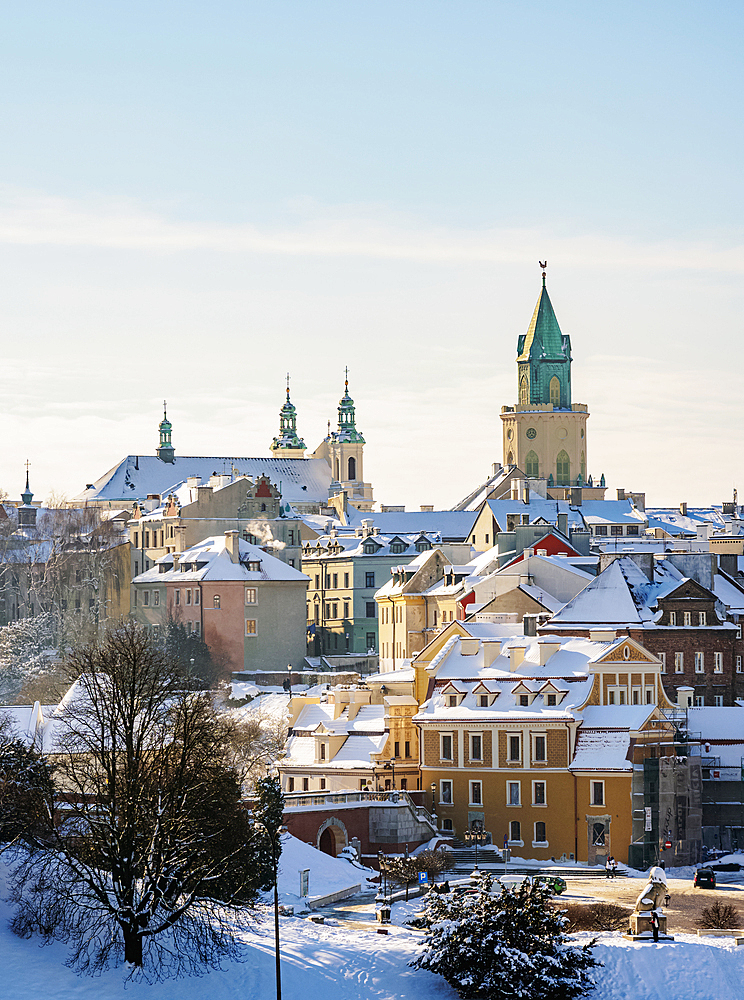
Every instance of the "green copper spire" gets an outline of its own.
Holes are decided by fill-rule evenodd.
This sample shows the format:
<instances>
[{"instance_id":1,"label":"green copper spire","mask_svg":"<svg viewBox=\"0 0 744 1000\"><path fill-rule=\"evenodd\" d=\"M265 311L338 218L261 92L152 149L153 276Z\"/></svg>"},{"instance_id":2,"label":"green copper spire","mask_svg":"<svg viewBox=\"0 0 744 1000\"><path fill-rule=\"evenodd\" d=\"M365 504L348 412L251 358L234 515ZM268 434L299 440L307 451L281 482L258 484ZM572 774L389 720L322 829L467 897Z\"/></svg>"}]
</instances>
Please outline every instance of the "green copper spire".
<instances>
[{"instance_id":1,"label":"green copper spire","mask_svg":"<svg viewBox=\"0 0 744 1000\"><path fill-rule=\"evenodd\" d=\"M571 409L571 353L570 338L562 334L546 288L546 275L547 261L539 263L542 269L542 288L527 333L518 338L518 374L519 406L552 405L557 409Z\"/></svg>"},{"instance_id":2,"label":"green copper spire","mask_svg":"<svg viewBox=\"0 0 744 1000\"><path fill-rule=\"evenodd\" d=\"M337 441L353 443L358 442L364 444L365 440L362 434L355 428L355 408L353 399L349 396L348 385L348 366L345 370L345 393L339 402L338 411L338 429L335 436Z\"/></svg>"},{"instance_id":3,"label":"green copper spire","mask_svg":"<svg viewBox=\"0 0 744 1000\"><path fill-rule=\"evenodd\" d=\"M286 399L280 411L280 426L279 435L273 438L270 448L272 452L283 451L306 450L306 443L298 436L296 426L297 422L296 409L290 399L290 377L288 372L286 390Z\"/></svg>"},{"instance_id":4,"label":"green copper spire","mask_svg":"<svg viewBox=\"0 0 744 1000\"><path fill-rule=\"evenodd\" d=\"M29 480L29 463L27 460L26 465L26 483L24 492L21 494L21 498L25 506L30 506L33 498L33 494L30 489Z\"/></svg>"},{"instance_id":5,"label":"green copper spire","mask_svg":"<svg viewBox=\"0 0 744 1000\"><path fill-rule=\"evenodd\" d=\"M175 463L175 450L171 442L172 425L167 417L166 402L164 399L164 414L163 419L159 425L159 445L156 451L157 457L165 463L170 464Z\"/></svg>"}]
</instances>

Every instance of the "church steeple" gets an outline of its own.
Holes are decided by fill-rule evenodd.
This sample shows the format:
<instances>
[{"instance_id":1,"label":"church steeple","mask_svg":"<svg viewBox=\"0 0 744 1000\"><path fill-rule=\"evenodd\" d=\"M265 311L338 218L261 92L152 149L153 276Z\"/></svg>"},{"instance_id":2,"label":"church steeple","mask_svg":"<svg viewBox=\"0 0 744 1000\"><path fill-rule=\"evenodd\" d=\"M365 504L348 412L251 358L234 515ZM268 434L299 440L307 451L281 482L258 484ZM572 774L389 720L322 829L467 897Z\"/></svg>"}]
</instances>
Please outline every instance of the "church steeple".
<instances>
[{"instance_id":1,"label":"church steeple","mask_svg":"<svg viewBox=\"0 0 744 1000\"><path fill-rule=\"evenodd\" d=\"M175 463L175 450L171 442L172 424L167 418L166 401L164 401L164 412L163 419L159 425L159 445L156 451L157 457L165 463L170 464Z\"/></svg>"},{"instance_id":2,"label":"church steeple","mask_svg":"<svg viewBox=\"0 0 744 1000\"><path fill-rule=\"evenodd\" d=\"M518 338L517 362L518 372L518 395L519 405L551 405L556 409L571 409L571 351L570 338L562 333L553 309L546 286L546 275L547 261L540 262L542 270L542 288L527 333Z\"/></svg>"},{"instance_id":3,"label":"church steeple","mask_svg":"<svg viewBox=\"0 0 744 1000\"><path fill-rule=\"evenodd\" d=\"M278 457L291 458L303 458L306 447L304 440L297 434L297 420L296 409L290 399L290 377L288 372L286 379L286 398L280 412L280 424L279 435L273 438L270 448L271 452Z\"/></svg>"},{"instance_id":4,"label":"church steeple","mask_svg":"<svg viewBox=\"0 0 744 1000\"><path fill-rule=\"evenodd\" d=\"M18 521L19 527L35 527L36 523L37 508L32 505L33 494L30 489L29 480L29 463L27 460L26 465L26 482L25 489L21 496L23 503L18 508Z\"/></svg>"},{"instance_id":5,"label":"church steeple","mask_svg":"<svg viewBox=\"0 0 744 1000\"><path fill-rule=\"evenodd\" d=\"M339 402L338 411L338 429L336 433L336 438L339 442L364 444L365 440L362 434L355 427L355 407L353 399L349 396L348 381L348 366L345 370L345 392Z\"/></svg>"}]
</instances>

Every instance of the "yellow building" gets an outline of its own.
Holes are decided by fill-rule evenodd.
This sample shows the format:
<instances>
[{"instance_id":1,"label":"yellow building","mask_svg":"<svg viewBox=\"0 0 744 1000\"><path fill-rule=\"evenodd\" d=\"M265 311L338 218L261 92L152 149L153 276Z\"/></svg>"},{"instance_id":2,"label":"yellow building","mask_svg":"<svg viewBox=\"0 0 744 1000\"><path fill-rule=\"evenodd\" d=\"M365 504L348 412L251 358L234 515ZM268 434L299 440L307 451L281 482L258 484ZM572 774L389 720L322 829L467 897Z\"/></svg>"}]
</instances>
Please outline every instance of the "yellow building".
<instances>
[{"instance_id":1,"label":"yellow building","mask_svg":"<svg viewBox=\"0 0 744 1000\"><path fill-rule=\"evenodd\" d=\"M488 637L485 624L478 629L476 623L453 623L413 663L421 709L414 720L421 730L421 785L432 790L441 828L460 837L475 825L490 833L494 844L508 843L515 855L540 859L563 856L600 864L610 854L625 861L633 844L644 843L644 808L633 801L643 802L643 765L648 756L675 756L673 707L664 693L660 677L661 661L633 640L607 633L590 638L526 637ZM629 691L641 691L637 704L629 704Z\"/></svg>"}]
</instances>

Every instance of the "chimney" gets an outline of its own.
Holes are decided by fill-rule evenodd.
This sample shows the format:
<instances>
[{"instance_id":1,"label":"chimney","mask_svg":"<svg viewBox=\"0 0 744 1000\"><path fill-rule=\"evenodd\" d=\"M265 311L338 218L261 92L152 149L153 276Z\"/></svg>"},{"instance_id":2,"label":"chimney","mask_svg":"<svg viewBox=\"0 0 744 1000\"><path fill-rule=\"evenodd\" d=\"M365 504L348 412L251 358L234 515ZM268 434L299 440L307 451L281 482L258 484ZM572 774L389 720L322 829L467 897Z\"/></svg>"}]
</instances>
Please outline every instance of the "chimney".
<instances>
[{"instance_id":1,"label":"chimney","mask_svg":"<svg viewBox=\"0 0 744 1000\"><path fill-rule=\"evenodd\" d=\"M525 647L520 645L513 645L509 647L510 669L512 672L518 670L524 660L525 652Z\"/></svg>"},{"instance_id":2,"label":"chimney","mask_svg":"<svg viewBox=\"0 0 744 1000\"><path fill-rule=\"evenodd\" d=\"M539 662L541 666L545 665L548 661L560 648L560 641L553 638L538 639L539 657Z\"/></svg>"},{"instance_id":3,"label":"chimney","mask_svg":"<svg viewBox=\"0 0 744 1000\"><path fill-rule=\"evenodd\" d=\"M362 519L362 525L363 537L368 537L366 536L372 535L373 531L374 519Z\"/></svg>"},{"instance_id":4,"label":"chimney","mask_svg":"<svg viewBox=\"0 0 744 1000\"><path fill-rule=\"evenodd\" d=\"M536 637L537 616L533 615L523 615L523 632L526 637Z\"/></svg>"},{"instance_id":5,"label":"chimney","mask_svg":"<svg viewBox=\"0 0 744 1000\"><path fill-rule=\"evenodd\" d=\"M175 533L175 551L178 553L185 551L185 535L186 529L185 525L176 525L174 529Z\"/></svg>"},{"instance_id":6,"label":"chimney","mask_svg":"<svg viewBox=\"0 0 744 1000\"><path fill-rule=\"evenodd\" d=\"M186 480L186 484L188 488L193 489L197 488L201 482L201 478L198 476L189 476Z\"/></svg>"},{"instance_id":7,"label":"chimney","mask_svg":"<svg viewBox=\"0 0 744 1000\"><path fill-rule=\"evenodd\" d=\"M617 488L617 499L621 501L625 499L625 490L622 488Z\"/></svg>"},{"instance_id":8,"label":"chimney","mask_svg":"<svg viewBox=\"0 0 744 1000\"><path fill-rule=\"evenodd\" d=\"M680 514L684 516L687 516L687 502L681 502L679 506Z\"/></svg>"},{"instance_id":9,"label":"chimney","mask_svg":"<svg viewBox=\"0 0 744 1000\"><path fill-rule=\"evenodd\" d=\"M529 495L529 486L527 482L523 480L522 487L522 500L525 504L529 504L530 500Z\"/></svg>"},{"instance_id":10,"label":"chimney","mask_svg":"<svg viewBox=\"0 0 744 1000\"><path fill-rule=\"evenodd\" d=\"M498 475L502 470L502 465L499 463L493 463L492 468L492 476L494 477Z\"/></svg>"},{"instance_id":11,"label":"chimney","mask_svg":"<svg viewBox=\"0 0 744 1000\"><path fill-rule=\"evenodd\" d=\"M206 485L201 485L197 487L197 502L207 502L211 496L213 491L212 486Z\"/></svg>"},{"instance_id":12,"label":"chimney","mask_svg":"<svg viewBox=\"0 0 744 1000\"><path fill-rule=\"evenodd\" d=\"M557 518L557 530L562 533L566 537L568 537L568 513L558 513Z\"/></svg>"},{"instance_id":13,"label":"chimney","mask_svg":"<svg viewBox=\"0 0 744 1000\"><path fill-rule=\"evenodd\" d=\"M180 553L173 552L173 570L178 572L180 564Z\"/></svg>"},{"instance_id":14,"label":"chimney","mask_svg":"<svg viewBox=\"0 0 744 1000\"><path fill-rule=\"evenodd\" d=\"M521 480L516 479L512 481L511 488L511 500L520 500L521 486Z\"/></svg>"},{"instance_id":15,"label":"chimney","mask_svg":"<svg viewBox=\"0 0 744 1000\"><path fill-rule=\"evenodd\" d=\"M420 511L423 512L433 512L434 510L434 506L432 505L421 505L420 507Z\"/></svg>"},{"instance_id":16,"label":"chimney","mask_svg":"<svg viewBox=\"0 0 744 1000\"><path fill-rule=\"evenodd\" d=\"M239 563L239 532L233 530L225 532L225 547L230 557L231 563Z\"/></svg>"},{"instance_id":17,"label":"chimney","mask_svg":"<svg viewBox=\"0 0 744 1000\"><path fill-rule=\"evenodd\" d=\"M677 689L677 705L684 710L692 707L693 702L694 688L687 686L682 686Z\"/></svg>"}]
</instances>

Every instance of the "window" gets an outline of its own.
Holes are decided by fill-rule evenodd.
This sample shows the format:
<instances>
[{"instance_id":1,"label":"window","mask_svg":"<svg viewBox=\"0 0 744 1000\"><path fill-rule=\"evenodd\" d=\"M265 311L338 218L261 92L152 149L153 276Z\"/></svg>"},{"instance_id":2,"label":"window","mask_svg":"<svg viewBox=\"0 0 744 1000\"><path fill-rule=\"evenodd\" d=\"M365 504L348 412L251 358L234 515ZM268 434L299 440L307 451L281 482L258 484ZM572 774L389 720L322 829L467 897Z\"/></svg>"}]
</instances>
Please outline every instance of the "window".
<instances>
[{"instance_id":1,"label":"window","mask_svg":"<svg viewBox=\"0 0 744 1000\"><path fill-rule=\"evenodd\" d=\"M400 745L399 741L395 741L394 746L394 756L397 760L400 756Z\"/></svg>"},{"instance_id":2,"label":"window","mask_svg":"<svg viewBox=\"0 0 744 1000\"><path fill-rule=\"evenodd\" d=\"M150 532L148 531L144 531L143 535L144 541L144 547L147 547L146 548L150 546Z\"/></svg>"},{"instance_id":3,"label":"window","mask_svg":"<svg viewBox=\"0 0 744 1000\"><path fill-rule=\"evenodd\" d=\"M457 695L448 695L448 707L458 707L458 699Z\"/></svg>"},{"instance_id":4,"label":"window","mask_svg":"<svg viewBox=\"0 0 744 1000\"><path fill-rule=\"evenodd\" d=\"M153 598L152 602L154 606L159 606L160 602L160 594L159 590L154 590L152 596Z\"/></svg>"},{"instance_id":5,"label":"window","mask_svg":"<svg viewBox=\"0 0 744 1000\"><path fill-rule=\"evenodd\" d=\"M736 629L736 638L740 640L742 637L742 626L741 624L737 624Z\"/></svg>"},{"instance_id":6,"label":"window","mask_svg":"<svg viewBox=\"0 0 744 1000\"><path fill-rule=\"evenodd\" d=\"M326 619L330 619L331 617L331 604L326 602L325 607L325 615Z\"/></svg>"},{"instance_id":7,"label":"window","mask_svg":"<svg viewBox=\"0 0 744 1000\"><path fill-rule=\"evenodd\" d=\"M661 662L661 673L666 673L666 652L660 652L658 655Z\"/></svg>"},{"instance_id":8,"label":"window","mask_svg":"<svg viewBox=\"0 0 744 1000\"><path fill-rule=\"evenodd\" d=\"M374 651L376 646L376 636L374 632L367 632L366 635L366 646L368 651Z\"/></svg>"},{"instance_id":9,"label":"window","mask_svg":"<svg viewBox=\"0 0 744 1000\"><path fill-rule=\"evenodd\" d=\"M181 594L180 589L175 589L174 594L174 602L176 606L179 606L181 602Z\"/></svg>"},{"instance_id":10,"label":"window","mask_svg":"<svg viewBox=\"0 0 744 1000\"><path fill-rule=\"evenodd\" d=\"M139 574L139 561L135 559L134 566L134 576L140 575Z\"/></svg>"},{"instance_id":11,"label":"window","mask_svg":"<svg viewBox=\"0 0 744 1000\"><path fill-rule=\"evenodd\" d=\"M331 617L334 619L338 619L338 603L334 602L332 605L332 613Z\"/></svg>"},{"instance_id":12,"label":"window","mask_svg":"<svg viewBox=\"0 0 744 1000\"><path fill-rule=\"evenodd\" d=\"M723 695L714 695L714 705L717 707L723 707L724 703L724 699Z\"/></svg>"},{"instance_id":13,"label":"window","mask_svg":"<svg viewBox=\"0 0 744 1000\"><path fill-rule=\"evenodd\" d=\"M326 788L326 779L322 777L320 779L320 790L325 790Z\"/></svg>"},{"instance_id":14,"label":"window","mask_svg":"<svg viewBox=\"0 0 744 1000\"><path fill-rule=\"evenodd\" d=\"M723 652L714 652L714 673L723 673Z\"/></svg>"},{"instance_id":15,"label":"window","mask_svg":"<svg viewBox=\"0 0 744 1000\"><path fill-rule=\"evenodd\" d=\"M534 840L535 844L543 844L547 843L546 832L546 824L542 821L537 821L534 825Z\"/></svg>"},{"instance_id":16,"label":"window","mask_svg":"<svg viewBox=\"0 0 744 1000\"><path fill-rule=\"evenodd\" d=\"M479 700L479 707L486 708L484 707L489 707L489 696L486 694L481 694L478 696Z\"/></svg>"},{"instance_id":17,"label":"window","mask_svg":"<svg viewBox=\"0 0 744 1000\"><path fill-rule=\"evenodd\" d=\"M611 535L615 537L622 536L623 532L623 525L611 525Z\"/></svg>"},{"instance_id":18,"label":"window","mask_svg":"<svg viewBox=\"0 0 744 1000\"><path fill-rule=\"evenodd\" d=\"M344 619L348 619L350 614L350 601L343 601L343 615Z\"/></svg>"},{"instance_id":19,"label":"window","mask_svg":"<svg viewBox=\"0 0 744 1000\"><path fill-rule=\"evenodd\" d=\"M524 694L519 696L519 703L520 707L529 707L529 696Z\"/></svg>"},{"instance_id":20,"label":"window","mask_svg":"<svg viewBox=\"0 0 744 1000\"><path fill-rule=\"evenodd\" d=\"M707 622L707 615L705 611L699 612L698 617L698 624L701 626L706 626Z\"/></svg>"},{"instance_id":21,"label":"window","mask_svg":"<svg viewBox=\"0 0 744 1000\"><path fill-rule=\"evenodd\" d=\"M451 818L446 818L442 820L442 828L444 831L451 832L453 831L453 822Z\"/></svg>"},{"instance_id":22,"label":"window","mask_svg":"<svg viewBox=\"0 0 744 1000\"><path fill-rule=\"evenodd\" d=\"M152 629L152 634L154 639L159 639L160 635L160 624L153 624Z\"/></svg>"},{"instance_id":23,"label":"window","mask_svg":"<svg viewBox=\"0 0 744 1000\"><path fill-rule=\"evenodd\" d=\"M591 781L591 805L596 806L605 806L604 787L604 781Z\"/></svg>"},{"instance_id":24,"label":"window","mask_svg":"<svg viewBox=\"0 0 744 1000\"><path fill-rule=\"evenodd\" d=\"M696 651L694 654L694 668L696 673L704 673L704 653L701 651Z\"/></svg>"},{"instance_id":25,"label":"window","mask_svg":"<svg viewBox=\"0 0 744 1000\"><path fill-rule=\"evenodd\" d=\"M510 762L518 762L521 758L521 737L518 735L508 735L507 740L508 753L507 760Z\"/></svg>"},{"instance_id":26,"label":"window","mask_svg":"<svg viewBox=\"0 0 744 1000\"><path fill-rule=\"evenodd\" d=\"M469 781L470 789L470 804L475 805L482 805L482 785L481 781Z\"/></svg>"},{"instance_id":27,"label":"window","mask_svg":"<svg viewBox=\"0 0 744 1000\"><path fill-rule=\"evenodd\" d=\"M375 572L365 572L365 588L375 588Z\"/></svg>"},{"instance_id":28,"label":"window","mask_svg":"<svg viewBox=\"0 0 744 1000\"><path fill-rule=\"evenodd\" d=\"M535 781L532 783L533 793L533 806L541 806L546 805L546 783L542 781Z\"/></svg>"},{"instance_id":29,"label":"window","mask_svg":"<svg viewBox=\"0 0 744 1000\"><path fill-rule=\"evenodd\" d=\"M556 461L557 485L570 485L570 460L566 450L561 450L558 455Z\"/></svg>"},{"instance_id":30,"label":"window","mask_svg":"<svg viewBox=\"0 0 744 1000\"><path fill-rule=\"evenodd\" d=\"M519 821L511 821L509 825L509 839L510 843L521 844L521 825Z\"/></svg>"},{"instance_id":31,"label":"window","mask_svg":"<svg viewBox=\"0 0 744 1000\"><path fill-rule=\"evenodd\" d=\"M201 634L201 623L198 619L194 623L194 631L196 635L200 636Z\"/></svg>"},{"instance_id":32,"label":"window","mask_svg":"<svg viewBox=\"0 0 744 1000\"><path fill-rule=\"evenodd\" d=\"M510 806L521 806L521 796L520 791L521 787L521 783L517 781L509 781L507 784L507 804Z\"/></svg>"},{"instance_id":33,"label":"window","mask_svg":"<svg viewBox=\"0 0 744 1000\"><path fill-rule=\"evenodd\" d=\"M683 612L683 626L691 626L691 612Z\"/></svg>"},{"instance_id":34,"label":"window","mask_svg":"<svg viewBox=\"0 0 744 1000\"><path fill-rule=\"evenodd\" d=\"M216 609L220 609L220 595L216 593L213 597L213 608Z\"/></svg>"},{"instance_id":35,"label":"window","mask_svg":"<svg viewBox=\"0 0 744 1000\"><path fill-rule=\"evenodd\" d=\"M446 805L451 805L453 801L452 788L452 780L441 780L440 785L440 803Z\"/></svg>"},{"instance_id":36,"label":"window","mask_svg":"<svg viewBox=\"0 0 744 1000\"><path fill-rule=\"evenodd\" d=\"M556 694L548 694L546 700L546 704L548 707L552 707L556 706Z\"/></svg>"},{"instance_id":37,"label":"window","mask_svg":"<svg viewBox=\"0 0 744 1000\"><path fill-rule=\"evenodd\" d=\"M537 454L532 449L527 455L525 459L525 473L528 478L539 478L539 462ZM489 542L487 538L485 542Z\"/></svg>"},{"instance_id":38,"label":"window","mask_svg":"<svg viewBox=\"0 0 744 1000\"><path fill-rule=\"evenodd\" d=\"M471 737L471 760L478 761L482 761L482 737L478 734L473 734Z\"/></svg>"},{"instance_id":39,"label":"window","mask_svg":"<svg viewBox=\"0 0 744 1000\"><path fill-rule=\"evenodd\" d=\"M592 838L593 846L598 846L605 847L605 823L594 823L592 829Z\"/></svg>"},{"instance_id":40,"label":"window","mask_svg":"<svg viewBox=\"0 0 744 1000\"><path fill-rule=\"evenodd\" d=\"M677 613L674 611L670 611L669 616L669 622L671 626L677 626Z\"/></svg>"},{"instance_id":41,"label":"window","mask_svg":"<svg viewBox=\"0 0 744 1000\"><path fill-rule=\"evenodd\" d=\"M704 696L696 695L695 698L695 706L698 707L703 707L704 705Z\"/></svg>"},{"instance_id":42,"label":"window","mask_svg":"<svg viewBox=\"0 0 744 1000\"><path fill-rule=\"evenodd\" d=\"M684 673L684 656L683 652L675 652L674 656L675 660L675 673Z\"/></svg>"},{"instance_id":43,"label":"window","mask_svg":"<svg viewBox=\"0 0 744 1000\"><path fill-rule=\"evenodd\" d=\"M629 536L639 536L640 534L639 525L626 525L626 534Z\"/></svg>"},{"instance_id":44,"label":"window","mask_svg":"<svg viewBox=\"0 0 744 1000\"><path fill-rule=\"evenodd\" d=\"M195 589L194 592L194 604L198 606L200 603L200 593L201 593L199 589Z\"/></svg>"},{"instance_id":45,"label":"window","mask_svg":"<svg viewBox=\"0 0 744 1000\"><path fill-rule=\"evenodd\" d=\"M186 605L191 605L192 603L192 593L191 589L186 589L185 593L186 601Z\"/></svg>"},{"instance_id":46,"label":"window","mask_svg":"<svg viewBox=\"0 0 744 1000\"><path fill-rule=\"evenodd\" d=\"M376 618L376 604L373 600L372 602L366 602L366 618Z\"/></svg>"},{"instance_id":47,"label":"window","mask_svg":"<svg viewBox=\"0 0 744 1000\"><path fill-rule=\"evenodd\" d=\"M607 525L594 525L594 534L598 536L607 536Z\"/></svg>"},{"instance_id":48,"label":"window","mask_svg":"<svg viewBox=\"0 0 744 1000\"><path fill-rule=\"evenodd\" d=\"M308 790L309 792L309 778L305 777L302 779L303 783L303 791L307 792Z\"/></svg>"},{"instance_id":49,"label":"window","mask_svg":"<svg viewBox=\"0 0 744 1000\"><path fill-rule=\"evenodd\" d=\"M133 541L134 547L139 547L139 533L140 532L136 531L133 534Z\"/></svg>"},{"instance_id":50,"label":"window","mask_svg":"<svg viewBox=\"0 0 744 1000\"><path fill-rule=\"evenodd\" d=\"M560 406L560 381L557 376L553 376L550 381L549 385L550 403L554 406Z\"/></svg>"},{"instance_id":51,"label":"window","mask_svg":"<svg viewBox=\"0 0 744 1000\"><path fill-rule=\"evenodd\" d=\"M316 590L320 589L320 578L319 574L315 574L315 588Z\"/></svg>"},{"instance_id":52,"label":"window","mask_svg":"<svg viewBox=\"0 0 744 1000\"><path fill-rule=\"evenodd\" d=\"M338 589L338 575L339 574L335 573L332 575L333 585L333 589Z\"/></svg>"},{"instance_id":53,"label":"window","mask_svg":"<svg viewBox=\"0 0 744 1000\"><path fill-rule=\"evenodd\" d=\"M325 761L326 757L326 746L324 743L320 743L320 759L321 761Z\"/></svg>"},{"instance_id":54,"label":"window","mask_svg":"<svg viewBox=\"0 0 744 1000\"><path fill-rule=\"evenodd\" d=\"M736 672L738 673L742 673L742 656L737 654L735 658Z\"/></svg>"},{"instance_id":55,"label":"window","mask_svg":"<svg viewBox=\"0 0 744 1000\"><path fill-rule=\"evenodd\" d=\"M405 751L405 758L410 758L411 754L410 753L410 741L405 741L404 745Z\"/></svg>"},{"instance_id":56,"label":"window","mask_svg":"<svg viewBox=\"0 0 744 1000\"><path fill-rule=\"evenodd\" d=\"M150 603L150 591L143 591L143 604L148 607ZM79 600L76 605L79 607Z\"/></svg>"},{"instance_id":57,"label":"window","mask_svg":"<svg viewBox=\"0 0 744 1000\"><path fill-rule=\"evenodd\" d=\"M546 735L535 735L533 745L533 760L536 762L546 762Z\"/></svg>"},{"instance_id":58,"label":"window","mask_svg":"<svg viewBox=\"0 0 744 1000\"><path fill-rule=\"evenodd\" d=\"M293 776L289 776L288 779L288 791L290 792L294 792L294 782L295 780Z\"/></svg>"},{"instance_id":59,"label":"window","mask_svg":"<svg viewBox=\"0 0 744 1000\"><path fill-rule=\"evenodd\" d=\"M257 633L257 623L255 619L245 619L245 636L255 636Z\"/></svg>"},{"instance_id":60,"label":"window","mask_svg":"<svg viewBox=\"0 0 744 1000\"><path fill-rule=\"evenodd\" d=\"M325 574L325 589L330 589L331 582L331 578L329 574Z\"/></svg>"},{"instance_id":61,"label":"window","mask_svg":"<svg viewBox=\"0 0 744 1000\"><path fill-rule=\"evenodd\" d=\"M441 749L440 758L443 760L452 760L452 734L441 734Z\"/></svg>"},{"instance_id":62,"label":"window","mask_svg":"<svg viewBox=\"0 0 744 1000\"><path fill-rule=\"evenodd\" d=\"M654 691L653 687L645 688L645 702L647 705L654 704Z\"/></svg>"}]
</instances>

